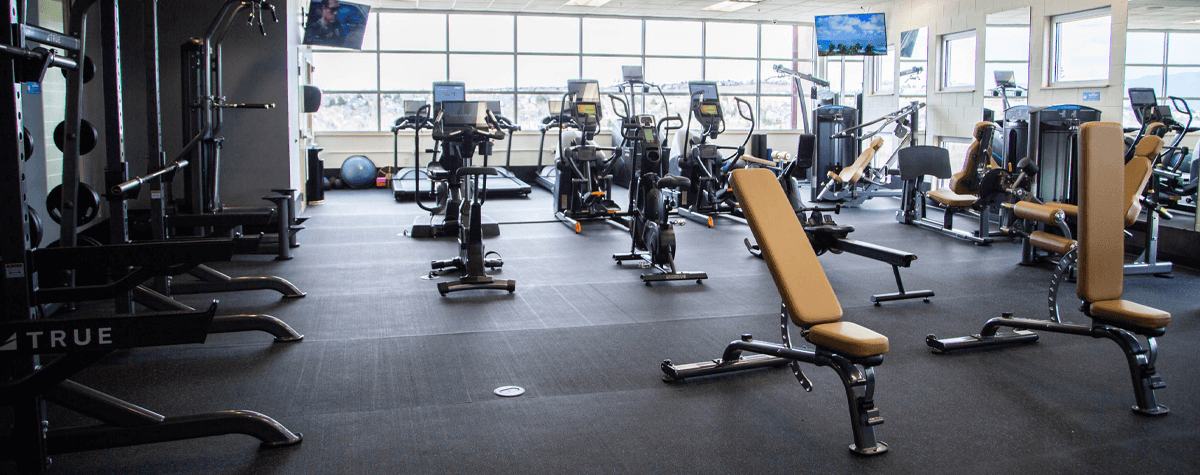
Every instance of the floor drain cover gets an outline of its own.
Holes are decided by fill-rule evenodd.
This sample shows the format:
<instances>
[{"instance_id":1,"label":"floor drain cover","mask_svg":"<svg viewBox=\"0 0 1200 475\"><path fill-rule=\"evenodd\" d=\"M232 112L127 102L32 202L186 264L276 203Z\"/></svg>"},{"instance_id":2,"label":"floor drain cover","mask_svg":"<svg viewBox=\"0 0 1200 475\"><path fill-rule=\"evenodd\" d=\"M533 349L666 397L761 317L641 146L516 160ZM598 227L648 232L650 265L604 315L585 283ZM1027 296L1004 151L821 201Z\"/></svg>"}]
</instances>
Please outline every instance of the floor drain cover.
<instances>
[{"instance_id":1,"label":"floor drain cover","mask_svg":"<svg viewBox=\"0 0 1200 475\"><path fill-rule=\"evenodd\" d=\"M526 391L522 388L517 386L503 386L494 390L494 394L498 396L505 397L515 397L523 395Z\"/></svg>"}]
</instances>

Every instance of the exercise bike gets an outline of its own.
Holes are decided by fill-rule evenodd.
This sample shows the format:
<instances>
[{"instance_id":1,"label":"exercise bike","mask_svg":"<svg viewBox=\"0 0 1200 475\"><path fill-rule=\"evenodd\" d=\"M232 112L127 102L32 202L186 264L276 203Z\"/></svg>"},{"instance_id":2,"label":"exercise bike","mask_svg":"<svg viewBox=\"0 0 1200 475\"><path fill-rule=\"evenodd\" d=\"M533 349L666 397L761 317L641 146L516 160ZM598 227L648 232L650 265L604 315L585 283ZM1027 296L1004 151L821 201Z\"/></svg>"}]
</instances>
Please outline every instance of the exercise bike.
<instances>
[{"instance_id":1,"label":"exercise bike","mask_svg":"<svg viewBox=\"0 0 1200 475\"><path fill-rule=\"evenodd\" d=\"M515 292L515 280L496 279L486 274L485 267L495 270L504 264L497 253L485 251L481 208L486 199L487 177L499 175L496 169L487 166L493 140L503 139L506 135L499 122L487 107L487 102L444 101L433 122L433 137L441 143L442 151L440 161L453 195L452 206L447 208L447 230L451 227L450 217L452 208L458 212L453 227L459 237L459 255L451 259L431 262L433 276L438 269L453 268L466 273L457 281L438 282L438 290L444 296L450 292L479 289L494 289ZM477 150L483 158L483 167L471 166L471 160Z\"/></svg>"},{"instance_id":2,"label":"exercise bike","mask_svg":"<svg viewBox=\"0 0 1200 475\"><path fill-rule=\"evenodd\" d=\"M661 144L659 129L669 131L681 128L683 121L677 116L665 117L656 123L654 117L648 114L631 115L628 102L618 97L609 94L616 114L622 119L621 128L622 144L617 151L630 150L633 162L633 172L629 189L629 227L632 240L631 252L612 256L620 264L632 260L642 261L642 266L657 269L657 273L642 274L641 279L648 287L653 282L685 280L696 280L697 284L708 278L705 272L677 271L673 260L676 249L675 233L672 224L683 224L682 219L675 223L670 221L670 213L676 205L675 194L668 189L679 190L690 186L690 180L685 177L670 175L667 169L668 161L663 159L670 152ZM672 122L679 124L674 127L667 125Z\"/></svg>"},{"instance_id":3,"label":"exercise bike","mask_svg":"<svg viewBox=\"0 0 1200 475\"><path fill-rule=\"evenodd\" d=\"M689 188L681 194L679 215L713 227L712 215L724 214L742 217L735 197L729 184L729 173L740 166L739 160L745 152L745 148L754 132L754 119L752 105L736 96L738 114L752 125L740 146L722 146L709 142L724 132L726 126L716 82L707 81L689 81L689 90L691 94L689 119L685 128L676 133L675 144L678 154L672 158L672 162L677 162L682 175L691 181ZM693 116L701 126L700 135L695 135L690 128ZM723 155L722 150L733 150L728 156Z\"/></svg>"}]
</instances>

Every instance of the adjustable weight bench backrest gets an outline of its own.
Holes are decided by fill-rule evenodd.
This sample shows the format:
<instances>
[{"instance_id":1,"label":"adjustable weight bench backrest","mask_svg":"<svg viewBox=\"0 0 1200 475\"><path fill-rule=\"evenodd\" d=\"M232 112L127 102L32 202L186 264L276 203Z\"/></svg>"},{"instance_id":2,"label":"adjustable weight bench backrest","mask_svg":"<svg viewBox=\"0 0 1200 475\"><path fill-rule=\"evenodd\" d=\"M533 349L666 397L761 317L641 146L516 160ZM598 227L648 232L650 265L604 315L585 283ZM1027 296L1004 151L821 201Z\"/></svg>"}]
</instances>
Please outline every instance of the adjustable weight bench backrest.
<instances>
[{"instance_id":1,"label":"adjustable weight bench backrest","mask_svg":"<svg viewBox=\"0 0 1200 475\"><path fill-rule=\"evenodd\" d=\"M1143 209L1139 199L1153 174L1153 163L1163 149L1164 143L1163 139L1154 135L1147 135L1136 144L1134 156L1125 164L1124 171L1125 176L1124 187L1124 197L1128 205L1124 220L1126 228L1133 225Z\"/></svg>"},{"instance_id":2,"label":"adjustable weight bench backrest","mask_svg":"<svg viewBox=\"0 0 1200 475\"><path fill-rule=\"evenodd\" d=\"M731 176L732 187L743 211L793 323L807 331L804 338L816 345L853 358L858 358L881 355L888 350L888 340L884 336L850 322L840 322L843 313L838 300L797 217L776 178L770 170L758 168L735 170Z\"/></svg>"},{"instance_id":3,"label":"adjustable weight bench backrest","mask_svg":"<svg viewBox=\"0 0 1200 475\"><path fill-rule=\"evenodd\" d=\"M1125 195L1112 190L1124 190L1122 127L1118 124L1106 122L1093 122L1081 125L1080 136L1081 165L1079 174L1080 182L1080 196L1078 234L1078 279L1077 294L1085 303L1085 312L1094 319L1138 333L1159 335L1170 322L1170 314L1159 310L1123 300L1124 259Z\"/></svg>"}]
</instances>

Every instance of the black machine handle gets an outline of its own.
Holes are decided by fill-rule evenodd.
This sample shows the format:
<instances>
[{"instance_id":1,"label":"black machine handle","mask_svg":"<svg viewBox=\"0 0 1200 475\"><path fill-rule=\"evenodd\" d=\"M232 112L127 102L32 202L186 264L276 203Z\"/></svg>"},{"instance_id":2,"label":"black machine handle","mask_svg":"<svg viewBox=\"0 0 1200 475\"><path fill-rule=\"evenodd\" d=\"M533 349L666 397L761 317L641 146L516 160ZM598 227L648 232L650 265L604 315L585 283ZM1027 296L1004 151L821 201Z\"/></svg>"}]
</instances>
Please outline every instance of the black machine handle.
<instances>
[{"instance_id":1,"label":"black machine handle","mask_svg":"<svg viewBox=\"0 0 1200 475\"><path fill-rule=\"evenodd\" d=\"M620 119L628 119L630 115L628 103L624 99L612 94L608 94L614 112ZM616 108L618 101L621 104L622 108ZM623 110L623 113L619 112Z\"/></svg>"}]
</instances>

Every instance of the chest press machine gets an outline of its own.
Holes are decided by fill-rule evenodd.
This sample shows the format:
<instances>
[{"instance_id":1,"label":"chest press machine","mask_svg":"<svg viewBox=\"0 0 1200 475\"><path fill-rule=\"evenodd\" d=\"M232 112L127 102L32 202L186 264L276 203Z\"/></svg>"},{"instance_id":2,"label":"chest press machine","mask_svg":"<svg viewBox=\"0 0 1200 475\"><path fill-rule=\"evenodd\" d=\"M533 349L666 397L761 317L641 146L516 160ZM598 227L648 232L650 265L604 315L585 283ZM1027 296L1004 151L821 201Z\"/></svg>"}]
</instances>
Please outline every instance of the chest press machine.
<instances>
[{"instance_id":1,"label":"chest press machine","mask_svg":"<svg viewBox=\"0 0 1200 475\"><path fill-rule=\"evenodd\" d=\"M843 314L837 298L804 234L804 230L772 172L766 169L743 169L732 172L731 184L783 300L781 307L782 344L757 341L748 334L728 345L720 359L697 363L676 365L666 359L661 366L666 382L681 381L690 378L757 368L789 365L804 389L811 392L813 386L801 370L800 362L830 367L837 373L846 390L854 438L850 451L860 455L877 455L887 452L888 446L875 438L874 427L884 422L873 402L874 384L874 367L880 365L889 347L888 338L854 323L841 321ZM788 324L788 319L801 329L801 336L816 348L797 348L793 346ZM756 354L743 357L743 351Z\"/></svg>"},{"instance_id":2,"label":"chest press machine","mask_svg":"<svg viewBox=\"0 0 1200 475\"><path fill-rule=\"evenodd\" d=\"M1124 254L1124 182L1121 126L1115 123L1092 122L1081 125L1079 139L1081 157L1079 170L1078 281L1077 295L1082 301L1081 311L1092 320L1090 324L1076 324L1034 319L1014 318L1009 313L989 320L977 335L942 340L930 334L926 341L936 354L965 349L1034 342L1039 340L1035 330L1111 339L1121 347L1130 369L1136 402L1133 411L1147 415L1163 415L1169 411L1158 404L1153 390L1165 387L1154 366L1157 356L1157 337L1163 335L1171 320L1170 313L1122 299ZM1001 326L1014 328L1012 333L1000 333ZM1144 347L1135 335L1142 335L1147 342Z\"/></svg>"}]
</instances>

